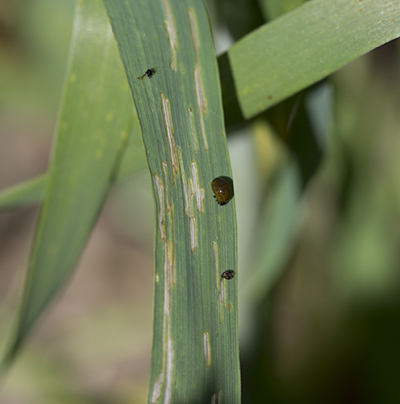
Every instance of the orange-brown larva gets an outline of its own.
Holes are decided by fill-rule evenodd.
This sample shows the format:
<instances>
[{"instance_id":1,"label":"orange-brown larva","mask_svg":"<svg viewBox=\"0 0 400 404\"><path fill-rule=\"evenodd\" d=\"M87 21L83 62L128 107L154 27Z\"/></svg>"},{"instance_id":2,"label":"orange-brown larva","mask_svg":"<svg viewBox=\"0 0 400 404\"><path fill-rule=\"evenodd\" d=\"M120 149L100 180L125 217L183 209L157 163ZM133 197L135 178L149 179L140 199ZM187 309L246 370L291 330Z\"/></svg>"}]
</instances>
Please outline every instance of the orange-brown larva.
<instances>
[{"instance_id":1,"label":"orange-brown larva","mask_svg":"<svg viewBox=\"0 0 400 404\"><path fill-rule=\"evenodd\" d=\"M231 186L228 181L221 177L217 177L212 181L211 186L218 204L222 206L223 205L227 204L230 200L232 198L233 194Z\"/></svg>"}]
</instances>

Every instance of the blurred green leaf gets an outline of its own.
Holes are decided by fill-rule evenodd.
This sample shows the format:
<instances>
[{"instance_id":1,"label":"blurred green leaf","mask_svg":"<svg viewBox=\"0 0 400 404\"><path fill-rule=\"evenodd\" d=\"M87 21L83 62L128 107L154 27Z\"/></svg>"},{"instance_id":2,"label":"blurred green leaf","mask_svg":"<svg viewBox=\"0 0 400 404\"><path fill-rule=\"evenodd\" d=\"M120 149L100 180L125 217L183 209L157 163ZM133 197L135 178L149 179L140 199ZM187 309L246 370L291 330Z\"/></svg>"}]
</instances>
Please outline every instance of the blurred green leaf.
<instances>
[{"instance_id":1,"label":"blurred green leaf","mask_svg":"<svg viewBox=\"0 0 400 404\"><path fill-rule=\"evenodd\" d=\"M218 8L220 21L226 24L230 34L236 40L241 38L261 25L265 22L256 0L216 0L216 4Z\"/></svg>"},{"instance_id":2,"label":"blurred green leaf","mask_svg":"<svg viewBox=\"0 0 400 404\"><path fill-rule=\"evenodd\" d=\"M148 402L215 402L238 403L240 399L240 385L237 322L237 301L236 278L232 280L221 279L221 274L228 269L236 271L237 249L235 206L234 200L223 206L216 205L211 187L212 179L221 176L232 177L224 129L218 72L208 18L201 0L154 1L138 0L125 1L105 0L106 5L124 64L142 128L142 133L154 190L157 220L155 243L156 270L153 350ZM156 70L152 76L139 79L148 69Z\"/></svg>"},{"instance_id":3,"label":"blurred green leaf","mask_svg":"<svg viewBox=\"0 0 400 404\"><path fill-rule=\"evenodd\" d=\"M325 77L361 55L391 40L400 36L400 0L388 2L384 0L345 1L341 0L313 0L254 31L232 46L227 53L221 57L220 66L224 108L226 112L226 124L232 124L250 118Z\"/></svg>"},{"instance_id":4,"label":"blurred green leaf","mask_svg":"<svg viewBox=\"0 0 400 404\"><path fill-rule=\"evenodd\" d=\"M47 178L47 174L43 174L36 177L30 180L21 183L11 187L7 188L0 193L0 211L16 208L40 202L42 198L46 180Z\"/></svg>"},{"instance_id":5,"label":"blurred green leaf","mask_svg":"<svg viewBox=\"0 0 400 404\"><path fill-rule=\"evenodd\" d=\"M34 178L23 182L14 186L5 189L0 192L0 212L3 211L28 205L39 203L42 199L48 173L45 173ZM147 165L144 150L139 123L135 115L132 115L132 128L129 135L129 142L124 153L121 164L116 176L116 181L119 182L131 177L142 170L146 169Z\"/></svg>"},{"instance_id":6,"label":"blurred green leaf","mask_svg":"<svg viewBox=\"0 0 400 404\"><path fill-rule=\"evenodd\" d=\"M89 236L120 163L134 119L132 115L132 102L124 73L102 3L86 0L79 3L76 13L70 55L70 62L58 124L54 150L28 266L28 273L22 299L22 304L12 338L3 360L3 367L10 362L38 318L68 278Z\"/></svg>"},{"instance_id":7,"label":"blurred green leaf","mask_svg":"<svg viewBox=\"0 0 400 404\"><path fill-rule=\"evenodd\" d=\"M257 0L267 20L271 20L276 18L290 11L304 3L307 0Z\"/></svg>"},{"instance_id":8,"label":"blurred green leaf","mask_svg":"<svg viewBox=\"0 0 400 404\"><path fill-rule=\"evenodd\" d=\"M293 159L286 159L281 166L274 180L274 184L264 207L259 231L255 256L254 269L251 276L247 278L243 286L244 293L253 304L258 303L265 295L265 293L270 291L284 267L296 240L296 236L298 232L298 220L300 208L301 184L301 179L297 165Z\"/></svg>"}]
</instances>

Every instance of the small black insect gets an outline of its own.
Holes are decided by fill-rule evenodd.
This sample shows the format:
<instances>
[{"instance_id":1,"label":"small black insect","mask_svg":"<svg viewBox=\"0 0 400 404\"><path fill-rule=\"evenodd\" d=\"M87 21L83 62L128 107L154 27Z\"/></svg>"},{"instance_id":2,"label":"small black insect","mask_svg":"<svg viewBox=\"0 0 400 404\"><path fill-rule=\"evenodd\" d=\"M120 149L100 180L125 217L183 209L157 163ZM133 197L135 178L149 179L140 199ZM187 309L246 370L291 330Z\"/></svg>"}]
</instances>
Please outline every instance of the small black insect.
<instances>
[{"instance_id":1,"label":"small black insect","mask_svg":"<svg viewBox=\"0 0 400 404\"><path fill-rule=\"evenodd\" d=\"M147 69L145 73L141 76L137 77L137 79L142 79L147 76L149 78L151 78L156 72L157 71L153 68L149 69Z\"/></svg>"},{"instance_id":2,"label":"small black insect","mask_svg":"<svg viewBox=\"0 0 400 404\"><path fill-rule=\"evenodd\" d=\"M234 278L235 274L236 273L232 270L228 270L224 271L221 275L221 279L222 278L229 280Z\"/></svg>"}]
</instances>

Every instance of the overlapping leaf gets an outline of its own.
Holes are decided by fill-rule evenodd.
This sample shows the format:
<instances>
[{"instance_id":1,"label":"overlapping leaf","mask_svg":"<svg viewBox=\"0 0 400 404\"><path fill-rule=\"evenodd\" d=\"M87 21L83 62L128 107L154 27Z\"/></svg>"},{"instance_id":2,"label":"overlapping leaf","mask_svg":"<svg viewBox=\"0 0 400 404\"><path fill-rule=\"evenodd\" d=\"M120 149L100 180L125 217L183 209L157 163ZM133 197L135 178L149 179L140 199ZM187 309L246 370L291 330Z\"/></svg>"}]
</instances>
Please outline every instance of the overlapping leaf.
<instances>
[{"instance_id":1,"label":"overlapping leaf","mask_svg":"<svg viewBox=\"0 0 400 404\"><path fill-rule=\"evenodd\" d=\"M3 366L13 359L15 354L40 315L68 278L87 240L118 169L129 139L129 135L135 119L132 113L133 105L123 69L109 25L103 4L90 0L80 1L77 9L70 55L70 63L64 91L64 96L58 121L56 138L49 173L46 180L42 203L28 266L28 272L23 294L23 299L14 332L3 362ZM39 184L34 182L30 186L31 196L39 196L34 191Z\"/></svg>"}]
</instances>

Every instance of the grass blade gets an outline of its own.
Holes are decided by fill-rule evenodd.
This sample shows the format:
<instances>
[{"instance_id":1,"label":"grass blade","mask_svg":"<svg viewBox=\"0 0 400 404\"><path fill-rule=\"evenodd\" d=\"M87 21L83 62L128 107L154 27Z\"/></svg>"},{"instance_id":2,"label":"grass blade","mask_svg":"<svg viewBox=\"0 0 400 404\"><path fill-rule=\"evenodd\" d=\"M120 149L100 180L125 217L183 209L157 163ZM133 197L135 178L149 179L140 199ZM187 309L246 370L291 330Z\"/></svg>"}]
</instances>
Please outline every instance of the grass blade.
<instances>
[{"instance_id":1,"label":"grass blade","mask_svg":"<svg viewBox=\"0 0 400 404\"><path fill-rule=\"evenodd\" d=\"M292 11L254 31L235 44L220 60L221 80L224 91L224 110L230 112L226 117L227 124L239 122L242 115L246 120L327 76L351 61L374 48L400 36L400 0L388 2L384 0L365 0L361 2L340 0L314 0L306 3Z\"/></svg>"},{"instance_id":2,"label":"grass blade","mask_svg":"<svg viewBox=\"0 0 400 404\"><path fill-rule=\"evenodd\" d=\"M269 20L279 17L279 16L288 12L299 6L307 0L258 0L258 3L264 14L267 18Z\"/></svg>"},{"instance_id":3,"label":"grass blade","mask_svg":"<svg viewBox=\"0 0 400 404\"><path fill-rule=\"evenodd\" d=\"M43 199L29 262L28 272L21 307L12 339L3 359L3 369L12 359L36 321L68 278L90 234L126 147L132 123L132 102L123 69L114 44L114 39L108 23L103 4L96 1L86 0L79 3L76 14L70 57L69 71L64 92L64 98L58 123L57 134L51 165L45 187Z\"/></svg>"},{"instance_id":4,"label":"grass blade","mask_svg":"<svg viewBox=\"0 0 400 404\"><path fill-rule=\"evenodd\" d=\"M0 192L0 212L3 211L33 204L40 202L42 198L46 180L47 176L47 173L38 176L34 178L13 186L5 189Z\"/></svg>"},{"instance_id":5,"label":"grass blade","mask_svg":"<svg viewBox=\"0 0 400 404\"><path fill-rule=\"evenodd\" d=\"M149 402L236 403L240 402L240 386L237 327L237 300L236 279L229 280L221 279L221 273L228 269L236 270L236 221L234 200L221 207L215 203L210 184L215 177L222 176L232 177L224 129L218 73L208 19L203 3L197 0L176 1L160 0L155 1L137 0L133 1L105 0L106 5L124 64L140 121L156 202L157 221L155 242L156 272L154 330ZM137 79L149 69L155 69L154 76Z\"/></svg>"}]
</instances>

